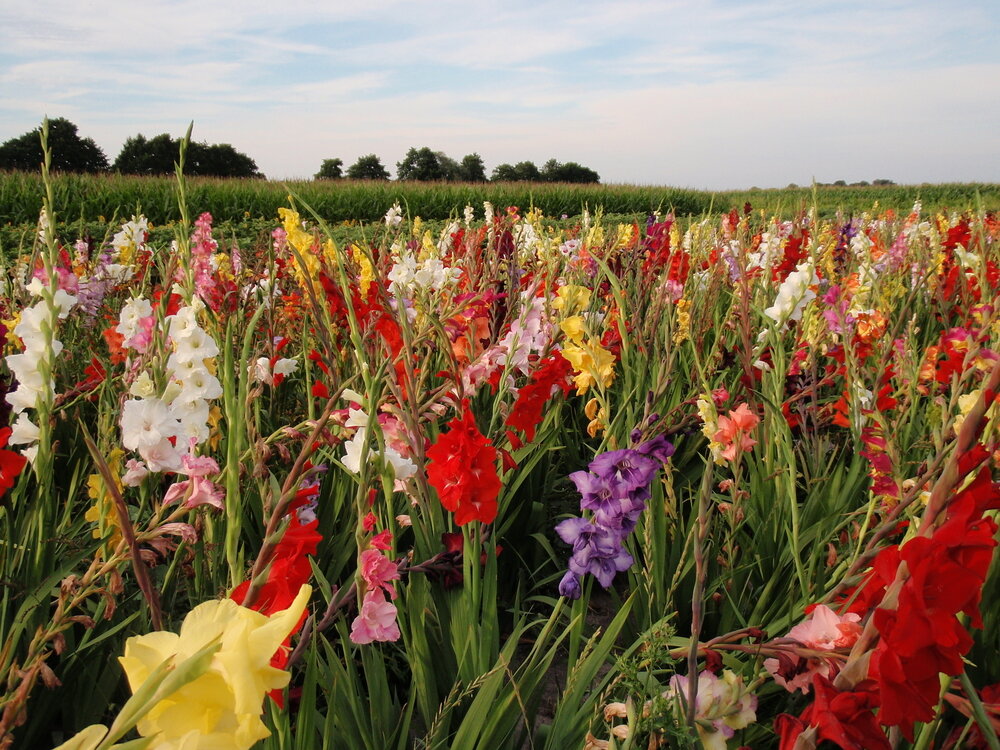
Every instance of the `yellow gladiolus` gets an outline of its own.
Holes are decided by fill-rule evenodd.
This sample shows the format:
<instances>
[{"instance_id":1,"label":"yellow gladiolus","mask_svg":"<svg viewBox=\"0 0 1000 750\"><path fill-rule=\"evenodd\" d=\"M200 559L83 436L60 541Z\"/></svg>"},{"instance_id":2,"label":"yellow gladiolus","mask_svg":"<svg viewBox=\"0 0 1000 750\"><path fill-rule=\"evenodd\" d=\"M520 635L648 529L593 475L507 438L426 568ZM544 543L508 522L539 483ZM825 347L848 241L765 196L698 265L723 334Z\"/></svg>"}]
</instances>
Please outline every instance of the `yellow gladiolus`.
<instances>
[{"instance_id":1,"label":"yellow gladiolus","mask_svg":"<svg viewBox=\"0 0 1000 750\"><path fill-rule=\"evenodd\" d=\"M219 749L246 750L270 734L261 720L263 698L268 691L284 687L290 678L287 672L270 666L271 658L298 622L311 594L311 587L304 584L290 607L269 617L228 600L210 601L197 606L187 615L178 634L160 631L128 639L121 662L134 693L159 666L169 659L176 665L216 640L221 644L207 671L158 702L137 723L138 732L145 737L155 737L150 750L196 750Z\"/></svg>"},{"instance_id":2,"label":"yellow gladiolus","mask_svg":"<svg viewBox=\"0 0 1000 750\"><path fill-rule=\"evenodd\" d=\"M552 306L554 309L561 310L566 314L574 314L588 307L591 296L591 290L585 287L578 285L564 285L557 290L556 296L552 301Z\"/></svg>"},{"instance_id":3,"label":"yellow gladiolus","mask_svg":"<svg viewBox=\"0 0 1000 750\"><path fill-rule=\"evenodd\" d=\"M583 316L575 315L564 320L560 323L560 327L566 337L575 344L581 344L585 333Z\"/></svg>"}]
</instances>

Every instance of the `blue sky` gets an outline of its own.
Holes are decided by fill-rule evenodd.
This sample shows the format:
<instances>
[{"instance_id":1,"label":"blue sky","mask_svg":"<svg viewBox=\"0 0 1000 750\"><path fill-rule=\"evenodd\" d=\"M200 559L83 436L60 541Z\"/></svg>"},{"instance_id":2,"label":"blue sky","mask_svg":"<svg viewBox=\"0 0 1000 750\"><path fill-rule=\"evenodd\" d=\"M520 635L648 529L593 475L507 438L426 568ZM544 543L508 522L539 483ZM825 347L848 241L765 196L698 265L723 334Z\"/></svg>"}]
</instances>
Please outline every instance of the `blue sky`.
<instances>
[{"instance_id":1,"label":"blue sky","mask_svg":"<svg viewBox=\"0 0 1000 750\"><path fill-rule=\"evenodd\" d=\"M182 134L193 120L195 140L232 143L272 178L310 177L329 156L351 163L359 156L376 152L391 171L410 146L428 146L457 158L478 151L489 170L503 161L577 161L598 171L604 181L719 189L888 178L899 182L1000 181L1000 28L996 0L950 2L666 0L490 2L371 0L365 3L238 0L43 0L7 3L0 11L0 142L34 128L45 114L70 118L113 159L128 135Z\"/></svg>"}]
</instances>

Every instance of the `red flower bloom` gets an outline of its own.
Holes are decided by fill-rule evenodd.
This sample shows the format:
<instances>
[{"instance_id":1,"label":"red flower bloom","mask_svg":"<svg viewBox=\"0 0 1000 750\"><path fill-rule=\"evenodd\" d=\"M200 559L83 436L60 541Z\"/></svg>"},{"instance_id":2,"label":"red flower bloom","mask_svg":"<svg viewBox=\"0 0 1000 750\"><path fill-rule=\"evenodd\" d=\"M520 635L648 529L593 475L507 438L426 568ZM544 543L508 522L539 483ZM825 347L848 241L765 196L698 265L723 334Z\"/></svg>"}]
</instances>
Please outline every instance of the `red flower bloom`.
<instances>
[{"instance_id":1,"label":"red flower bloom","mask_svg":"<svg viewBox=\"0 0 1000 750\"><path fill-rule=\"evenodd\" d=\"M307 555L315 555L322 536L317 532L318 520L302 525L297 513L291 512L289 525L275 549L266 583L261 588L257 598L251 609L269 615L288 608L298 593L301 586L309 580L312 570ZM291 638L291 633L271 658L271 666L282 670L287 663ZM235 588L229 598L242 605L250 586L250 581L245 581ZM283 707L282 690L272 690L269 695L279 707ZM293 632L298 632L305 620L306 614L304 611Z\"/></svg>"},{"instance_id":2,"label":"red flower bloom","mask_svg":"<svg viewBox=\"0 0 1000 750\"><path fill-rule=\"evenodd\" d=\"M9 426L0 430L0 498L4 495L14 484L27 462L27 458L18 452L5 449L12 430Z\"/></svg>"},{"instance_id":3,"label":"red flower bloom","mask_svg":"<svg viewBox=\"0 0 1000 750\"><path fill-rule=\"evenodd\" d=\"M824 740L828 740L844 750L888 750L891 746L876 720L872 709L880 705L877 687L870 681L861 682L853 691L838 691L828 679L816 673L813 678L813 693L816 700L797 718L783 713L774 720L774 728L780 737L780 750L788 750L794 747L798 736L809 727L816 727L815 740L817 745Z\"/></svg>"},{"instance_id":4,"label":"red flower bloom","mask_svg":"<svg viewBox=\"0 0 1000 750\"><path fill-rule=\"evenodd\" d=\"M553 393L554 388L561 388L564 396L574 388L568 379L572 372L572 365L563 356L551 355L541 362L531 374L530 382L521 388L510 413L505 422L505 426L522 431L528 443L534 439L535 431L543 416L543 407ZM512 436L511 443L515 448L520 447L516 436Z\"/></svg>"},{"instance_id":5,"label":"red flower bloom","mask_svg":"<svg viewBox=\"0 0 1000 750\"><path fill-rule=\"evenodd\" d=\"M427 470L428 481L435 489L444 508L455 514L455 522L461 526L475 519L488 524L495 519L497 512L497 499L501 485L496 469L497 451L479 431L467 401L463 401L463 418L455 418L449 424L449 431L441 435L426 453L430 463Z\"/></svg>"},{"instance_id":6,"label":"red flower bloom","mask_svg":"<svg viewBox=\"0 0 1000 750\"><path fill-rule=\"evenodd\" d=\"M871 658L868 675L878 682L882 703L878 718L885 726L899 726L906 737L912 741L914 722L933 720L939 692L939 674L958 675L964 670L962 658L972 646L973 640L956 615L960 612L969 615L974 626L982 626L979 607L982 590L993 556L997 526L992 519L983 517L984 511L998 506L1000 492L990 479L989 471L984 468L973 482L950 502L945 522L929 537L921 536L912 539L899 550L899 559L907 564L908 576L903 583L895 609L878 608L873 617L881 638Z\"/></svg>"}]
</instances>

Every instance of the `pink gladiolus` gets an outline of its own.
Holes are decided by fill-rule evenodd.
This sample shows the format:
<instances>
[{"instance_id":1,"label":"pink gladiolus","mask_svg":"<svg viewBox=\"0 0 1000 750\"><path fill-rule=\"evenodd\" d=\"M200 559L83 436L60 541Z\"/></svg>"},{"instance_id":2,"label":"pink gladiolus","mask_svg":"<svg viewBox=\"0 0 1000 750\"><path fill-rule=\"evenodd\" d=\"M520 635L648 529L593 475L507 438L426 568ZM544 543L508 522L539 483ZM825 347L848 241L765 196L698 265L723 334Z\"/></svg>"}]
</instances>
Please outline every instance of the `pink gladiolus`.
<instances>
[{"instance_id":1,"label":"pink gladiolus","mask_svg":"<svg viewBox=\"0 0 1000 750\"><path fill-rule=\"evenodd\" d=\"M390 582L394 580L400 580L400 575L397 566L389 559L375 549L367 549L360 554L360 574L371 592L380 588L392 599L396 598L397 594Z\"/></svg>"},{"instance_id":2,"label":"pink gladiolus","mask_svg":"<svg viewBox=\"0 0 1000 750\"><path fill-rule=\"evenodd\" d=\"M371 590L365 595L360 613L353 623L350 638L352 642L361 645L377 641L382 642L399 640L401 634L396 619L397 609L391 602L386 600L378 590Z\"/></svg>"},{"instance_id":3,"label":"pink gladiolus","mask_svg":"<svg viewBox=\"0 0 1000 750\"><path fill-rule=\"evenodd\" d=\"M713 437L714 441L726 447L721 454L726 460L735 461L740 452L748 451L758 442L749 437L750 433L760 421L759 417L751 412L747 404L743 403L734 410L730 410L729 416L718 416L718 423L719 429Z\"/></svg>"},{"instance_id":4,"label":"pink gladiolus","mask_svg":"<svg viewBox=\"0 0 1000 750\"><path fill-rule=\"evenodd\" d=\"M198 476L193 476L192 479L174 483L164 495L163 504L168 505L183 498L185 507L194 508L200 505L209 505L223 511L225 492L210 481Z\"/></svg>"},{"instance_id":5,"label":"pink gladiolus","mask_svg":"<svg viewBox=\"0 0 1000 750\"><path fill-rule=\"evenodd\" d=\"M786 637L798 642L807 648L819 651L831 651L835 649L850 648L861 636L860 615L852 613L841 616L825 605L817 605L808 618L791 629ZM791 669L776 658L764 660L764 666L777 682L791 692L798 689L807 694L812 683L813 673L832 679L831 665L823 659L797 657Z\"/></svg>"}]
</instances>

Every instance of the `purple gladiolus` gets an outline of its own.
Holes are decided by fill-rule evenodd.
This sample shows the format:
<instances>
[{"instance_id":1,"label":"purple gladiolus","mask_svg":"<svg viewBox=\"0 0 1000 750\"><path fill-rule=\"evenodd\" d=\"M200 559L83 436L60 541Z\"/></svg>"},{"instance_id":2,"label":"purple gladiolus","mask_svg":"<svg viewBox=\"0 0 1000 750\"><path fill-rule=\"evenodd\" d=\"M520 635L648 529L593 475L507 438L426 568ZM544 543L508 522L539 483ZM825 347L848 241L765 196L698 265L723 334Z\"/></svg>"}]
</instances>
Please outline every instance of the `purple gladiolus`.
<instances>
[{"instance_id":1,"label":"purple gladiolus","mask_svg":"<svg viewBox=\"0 0 1000 750\"><path fill-rule=\"evenodd\" d=\"M581 593L581 576L590 573L605 588L609 587L617 573L628 569L635 562L624 547L625 539L636 527L640 514L646 509L645 501L651 497L651 484L660 466L675 450L662 434L634 448L610 451L596 457L589 465L589 471L575 471L569 477L581 494L580 509L592 512L590 517L573 517L560 522L555 529L560 538L573 547L567 571L559 585L560 595L577 599Z\"/></svg>"}]
</instances>

